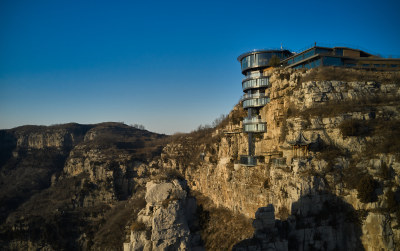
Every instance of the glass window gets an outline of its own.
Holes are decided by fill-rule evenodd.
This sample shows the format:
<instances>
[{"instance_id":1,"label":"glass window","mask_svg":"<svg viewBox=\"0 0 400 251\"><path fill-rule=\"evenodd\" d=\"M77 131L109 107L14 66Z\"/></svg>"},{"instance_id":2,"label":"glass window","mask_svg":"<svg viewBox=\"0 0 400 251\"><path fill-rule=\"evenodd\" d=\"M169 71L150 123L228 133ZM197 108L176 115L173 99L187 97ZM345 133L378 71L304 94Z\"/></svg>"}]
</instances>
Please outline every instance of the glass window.
<instances>
[{"instance_id":1,"label":"glass window","mask_svg":"<svg viewBox=\"0 0 400 251\"><path fill-rule=\"evenodd\" d=\"M343 64L341 60L341 58L333 57L324 57L323 60L324 65L327 66L338 66L343 65Z\"/></svg>"},{"instance_id":2,"label":"glass window","mask_svg":"<svg viewBox=\"0 0 400 251\"><path fill-rule=\"evenodd\" d=\"M312 50L307 52L303 54L303 58L305 59L310 57L314 55L315 54L315 50L314 49Z\"/></svg>"},{"instance_id":3,"label":"glass window","mask_svg":"<svg viewBox=\"0 0 400 251\"><path fill-rule=\"evenodd\" d=\"M258 54L258 65L267 65L269 61L269 60L271 57L271 53L265 53L261 54Z\"/></svg>"},{"instance_id":4,"label":"glass window","mask_svg":"<svg viewBox=\"0 0 400 251\"><path fill-rule=\"evenodd\" d=\"M335 49L335 55L342 56L343 56L343 49Z\"/></svg>"},{"instance_id":5,"label":"glass window","mask_svg":"<svg viewBox=\"0 0 400 251\"><path fill-rule=\"evenodd\" d=\"M248 77L255 78L256 77L260 77L261 75L262 74L258 71L253 71L248 73Z\"/></svg>"},{"instance_id":6,"label":"glass window","mask_svg":"<svg viewBox=\"0 0 400 251\"><path fill-rule=\"evenodd\" d=\"M331 52L333 50L329 49L321 48L316 48L316 54L326 54Z\"/></svg>"},{"instance_id":7,"label":"glass window","mask_svg":"<svg viewBox=\"0 0 400 251\"><path fill-rule=\"evenodd\" d=\"M242 70L246 68L248 68L249 62L249 57L246 57L242 59Z\"/></svg>"}]
</instances>

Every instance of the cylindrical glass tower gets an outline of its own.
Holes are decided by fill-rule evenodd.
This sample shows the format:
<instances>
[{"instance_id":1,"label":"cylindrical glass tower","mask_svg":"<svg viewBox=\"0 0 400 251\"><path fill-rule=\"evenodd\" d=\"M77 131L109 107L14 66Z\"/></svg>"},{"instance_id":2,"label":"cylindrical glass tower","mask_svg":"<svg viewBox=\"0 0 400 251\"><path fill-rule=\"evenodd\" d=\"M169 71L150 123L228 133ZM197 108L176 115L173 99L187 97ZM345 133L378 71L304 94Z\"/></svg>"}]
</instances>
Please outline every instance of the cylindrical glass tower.
<instances>
[{"instance_id":1,"label":"cylindrical glass tower","mask_svg":"<svg viewBox=\"0 0 400 251\"><path fill-rule=\"evenodd\" d=\"M242 98L243 104L243 108L247 110L248 115L243 121L243 131L248 134L248 155L241 156L241 164L249 166L255 166L257 163L257 156L255 156L255 148L253 140L253 133L265 133L267 129L266 122L262 120L259 114L260 109L267 104L270 100L265 91L269 86L269 77L264 74L264 70L272 66L276 66L281 60L293 55L289 50L254 50L243 54L238 57L238 60L241 64L242 73L245 77L242 82L242 87L244 94Z\"/></svg>"}]
</instances>

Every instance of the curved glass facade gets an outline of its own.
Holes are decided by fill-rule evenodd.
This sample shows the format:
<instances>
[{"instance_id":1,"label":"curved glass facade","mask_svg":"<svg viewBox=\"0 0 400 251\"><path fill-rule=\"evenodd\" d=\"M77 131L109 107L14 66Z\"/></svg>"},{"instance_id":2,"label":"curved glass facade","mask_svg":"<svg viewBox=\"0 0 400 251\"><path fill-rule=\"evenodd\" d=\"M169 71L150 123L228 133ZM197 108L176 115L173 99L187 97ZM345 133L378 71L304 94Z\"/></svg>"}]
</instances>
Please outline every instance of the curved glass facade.
<instances>
[{"instance_id":1,"label":"curved glass facade","mask_svg":"<svg viewBox=\"0 0 400 251\"><path fill-rule=\"evenodd\" d=\"M254 79L250 79L243 81L242 86L243 90L245 90L255 88L268 87L269 83L269 77L261 77L263 78Z\"/></svg>"},{"instance_id":2,"label":"curved glass facade","mask_svg":"<svg viewBox=\"0 0 400 251\"><path fill-rule=\"evenodd\" d=\"M253 54L243 58L242 63L242 71L246 69L251 68L258 67L267 66L269 62L269 59L275 54L271 53L264 53L262 54Z\"/></svg>"},{"instance_id":3,"label":"curved glass facade","mask_svg":"<svg viewBox=\"0 0 400 251\"><path fill-rule=\"evenodd\" d=\"M251 52L247 55L247 57L245 53L243 57L241 55L239 58L240 63L241 61L241 66L242 72L248 69L252 68L261 67L265 67L269 66L269 62L272 57L275 56L280 59L283 59L291 55L290 51L284 50L267 50L269 51Z\"/></svg>"},{"instance_id":4,"label":"curved glass facade","mask_svg":"<svg viewBox=\"0 0 400 251\"><path fill-rule=\"evenodd\" d=\"M271 100L267 97L262 97L264 98L259 98L244 100L243 103L243 108L258 107L266 105Z\"/></svg>"},{"instance_id":5,"label":"curved glass facade","mask_svg":"<svg viewBox=\"0 0 400 251\"><path fill-rule=\"evenodd\" d=\"M244 132L266 132L267 126L266 128L266 123L264 122L265 123L248 124L244 124L243 127Z\"/></svg>"}]
</instances>

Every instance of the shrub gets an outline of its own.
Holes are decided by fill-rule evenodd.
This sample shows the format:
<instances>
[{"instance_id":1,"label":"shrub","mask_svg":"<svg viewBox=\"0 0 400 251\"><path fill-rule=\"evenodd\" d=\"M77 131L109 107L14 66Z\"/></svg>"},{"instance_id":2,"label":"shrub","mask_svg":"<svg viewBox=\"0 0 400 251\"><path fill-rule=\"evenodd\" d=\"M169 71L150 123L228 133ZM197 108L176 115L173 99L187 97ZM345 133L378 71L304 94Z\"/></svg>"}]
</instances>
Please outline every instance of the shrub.
<instances>
[{"instance_id":1,"label":"shrub","mask_svg":"<svg viewBox=\"0 0 400 251\"><path fill-rule=\"evenodd\" d=\"M270 187L270 183L268 179L266 179L263 183L264 190L265 189L269 189Z\"/></svg>"},{"instance_id":2,"label":"shrub","mask_svg":"<svg viewBox=\"0 0 400 251\"><path fill-rule=\"evenodd\" d=\"M198 216L201 229L201 237L204 242L205 250L231 250L234 245L243 239L250 238L253 233L253 229L251 224L251 220L240 214L235 214L231 211L225 208L216 208L211 200L200 193L194 192L198 204L197 211L197 216Z\"/></svg>"},{"instance_id":3,"label":"shrub","mask_svg":"<svg viewBox=\"0 0 400 251\"><path fill-rule=\"evenodd\" d=\"M386 180L390 180L392 176L392 172L393 170L390 166L389 168L385 162L383 162L381 166L380 173L381 178L385 179Z\"/></svg>"},{"instance_id":4,"label":"shrub","mask_svg":"<svg viewBox=\"0 0 400 251\"><path fill-rule=\"evenodd\" d=\"M146 226L143 222L135 221L131 224L130 228L132 232L133 231L142 231L146 230Z\"/></svg>"},{"instance_id":5,"label":"shrub","mask_svg":"<svg viewBox=\"0 0 400 251\"><path fill-rule=\"evenodd\" d=\"M314 69L313 69L305 76L301 80L302 82L313 81L331 80L346 81L375 81L387 83L400 83L400 74L397 72L390 72L382 73L374 71L360 70L350 69L346 68L330 67L319 67Z\"/></svg>"},{"instance_id":6,"label":"shrub","mask_svg":"<svg viewBox=\"0 0 400 251\"><path fill-rule=\"evenodd\" d=\"M362 120L356 120L350 119L352 120L344 120L339 126L339 128L343 136L367 136L370 132L371 130L368 124L368 121Z\"/></svg>"},{"instance_id":7,"label":"shrub","mask_svg":"<svg viewBox=\"0 0 400 251\"><path fill-rule=\"evenodd\" d=\"M281 206L283 207L280 207L276 215L276 219L277 218L281 220L286 220L290 214L289 211L289 209L285 206Z\"/></svg>"},{"instance_id":8,"label":"shrub","mask_svg":"<svg viewBox=\"0 0 400 251\"><path fill-rule=\"evenodd\" d=\"M357 190L358 194L357 196L360 201L364 203L368 203L371 202L376 201L377 197L375 193L375 190L377 186L376 182L371 175L367 174L359 180L359 182L357 186Z\"/></svg>"},{"instance_id":9,"label":"shrub","mask_svg":"<svg viewBox=\"0 0 400 251\"><path fill-rule=\"evenodd\" d=\"M169 202L175 201L179 200L178 199L174 197L169 198L165 199L162 203L162 207L165 209L167 209L169 204L171 203Z\"/></svg>"},{"instance_id":10,"label":"shrub","mask_svg":"<svg viewBox=\"0 0 400 251\"><path fill-rule=\"evenodd\" d=\"M387 206L390 212L393 212L397 205L397 203L395 199L395 193L391 190L389 190L386 194L386 198Z\"/></svg>"},{"instance_id":11,"label":"shrub","mask_svg":"<svg viewBox=\"0 0 400 251\"><path fill-rule=\"evenodd\" d=\"M269 65L275 67L279 66L280 65L280 61L279 57L275 56L277 55L272 55L272 56L269 61Z\"/></svg>"}]
</instances>

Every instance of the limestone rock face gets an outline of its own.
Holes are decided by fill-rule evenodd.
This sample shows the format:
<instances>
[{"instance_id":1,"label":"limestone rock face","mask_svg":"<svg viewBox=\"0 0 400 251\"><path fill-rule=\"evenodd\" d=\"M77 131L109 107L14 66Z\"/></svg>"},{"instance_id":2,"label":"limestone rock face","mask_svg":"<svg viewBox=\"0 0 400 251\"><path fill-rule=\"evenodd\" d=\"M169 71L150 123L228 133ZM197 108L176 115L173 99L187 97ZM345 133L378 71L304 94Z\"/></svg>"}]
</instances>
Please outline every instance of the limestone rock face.
<instances>
[{"instance_id":1,"label":"limestone rock face","mask_svg":"<svg viewBox=\"0 0 400 251\"><path fill-rule=\"evenodd\" d=\"M137 250L204 250L200 245L200 234L190 230L195 229L197 223L195 218L196 206L196 202L194 198L187 195L188 188L185 182L180 180L175 179L170 181L151 181L146 184L146 207L139 213L137 221L141 224L145 225L144 229L132 229L129 243L124 243L124 251Z\"/></svg>"},{"instance_id":2,"label":"limestone rock face","mask_svg":"<svg viewBox=\"0 0 400 251\"><path fill-rule=\"evenodd\" d=\"M400 119L400 107L398 96L400 92L400 83L393 73L376 73L376 80L335 80L305 80L317 70L299 71L290 69L270 71L270 87L265 93L270 96L270 102L260 110L260 116L267 124L267 132L255 136L255 155L262 156L255 167L248 167L238 164L239 156L247 154L247 134L240 133L241 124L235 116L240 108L238 104L228 117L228 124L211 134L207 142L187 140L178 144L174 142L165 147L162 154L162 163L165 168L177 169L184 174L190 188L198 191L210 198L215 204L252 218L258 210L269 204L273 204L276 218L289 223L293 217L305 218L295 223L297 231L291 231L291 237L287 239L289 247L295 241L300 241L299 245L311 245L317 249L323 249L324 242L317 240L323 238L329 251L336 248L330 240L341 239L337 248L344 250L352 247L350 241L360 241L365 249L374 250L400 248L400 236L397 229L400 221L393 211L389 216L386 202L389 190L397 194L396 200L392 204L399 205L400 181L398 150L389 149L391 144L396 142L391 136L385 135L384 131L393 129L383 129L385 124L398 124ZM342 224L344 232L339 233L333 225L321 224L321 217L334 207L327 202L326 193L341 200L345 205L350 207L347 220L359 223L361 227L351 226L353 239L345 239L346 223ZM370 195L371 202L364 202L359 198L362 191L360 181L361 177L371 175L376 188ZM288 143L296 138L300 132L311 142L308 148L308 153L295 152L292 146ZM191 162L185 161L178 157L189 153L193 157ZM257 230L263 223L256 215L255 226ZM205 157L196 159L195 151ZM364 74L355 71L346 74ZM314 226L318 231L313 230L308 226ZM393 142L385 145L383 141Z\"/></svg>"},{"instance_id":3,"label":"limestone rock face","mask_svg":"<svg viewBox=\"0 0 400 251\"><path fill-rule=\"evenodd\" d=\"M151 157L157 152L160 145L145 146L144 142L151 142L164 136L122 124L109 122L95 125L70 124L49 126L24 126L8 130L0 130L0 208L1 250L110 250L121 249L125 236L124 227L130 223L144 206L144 190L150 175L159 173L158 160Z\"/></svg>"},{"instance_id":4,"label":"limestone rock face","mask_svg":"<svg viewBox=\"0 0 400 251\"><path fill-rule=\"evenodd\" d=\"M26 126L18 128L15 132L17 147L37 149L51 148L51 147L59 149L66 148L71 148L75 145L82 141L83 141L85 133L89 130L91 126L86 126L75 124L67 124L65 125L54 126L53 128L49 128L42 126Z\"/></svg>"}]
</instances>

